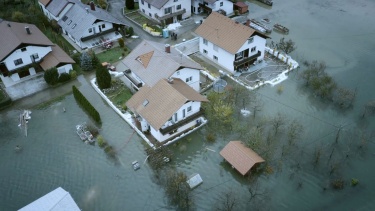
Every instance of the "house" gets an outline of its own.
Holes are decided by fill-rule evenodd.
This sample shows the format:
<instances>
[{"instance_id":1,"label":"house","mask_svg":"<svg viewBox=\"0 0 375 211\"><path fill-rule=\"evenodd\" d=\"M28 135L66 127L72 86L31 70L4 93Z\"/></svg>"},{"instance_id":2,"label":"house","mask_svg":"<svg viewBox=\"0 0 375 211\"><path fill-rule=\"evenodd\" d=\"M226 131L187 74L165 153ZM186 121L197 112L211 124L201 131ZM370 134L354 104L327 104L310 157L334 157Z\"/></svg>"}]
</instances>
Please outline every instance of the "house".
<instances>
[{"instance_id":1,"label":"house","mask_svg":"<svg viewBox=\"0 0 375 211\"><path fill-rule=\"evenodd\" d=\"M182 80L195 90L200 91L200 74L201 66L169 45L162 44L150 41L143 40L129 55L119 62L115 69L123 71L127 79L126 85L136 92L141 87L145 85L152 87L162 79L173 78L178 78Z\"/></svg>"},{"instance_id":2,"label":"house","mask_svg":"<svg viewBox=\"0 0 375 211\"><path fill-rule=\"evenodd\" d=\"M226 69L231 72L238 71L243 68L247 68L255 62L263 61L267 36L247 26L234 21L227 17L216 12L212 12L194 32L199 36L199 50L202 55L225 68Z\"/></svg>"},{"instance_id":3,"label":"house","mask_svg":"<svg viewBox=\"0 0 375 211\"><path fill-rule=\"evenodd\" d=\"M134 113L135 119L135 124L139 124L143 132L148 131L158 142L162 143L172 139L183 133L190 130L196 126L198 126L205 120L203 117L203 112L201 108L201 102L207 102L209 101L180 79L176 78L172 78L170 79L161 79L153 86L144 86L137 92L133 95L131 99L127 101L126 106Z\"/></svg>"},{"instance_id":4,"label":"house","mask_svg":"<svg viewBox=\"0 0 375 211\"><path fill-rule=\"evenodd\" d=\"M106 11L98 7L92 2L88 5L84 4L78 0L39 0L39 4L45 15L51 20L56 20L58 24L62 29L63 33L77 45L82 49L87 49L102 46L107 43L117 40L123 36L118 32L120 27L125 25L123 22L115 18Z\"/></svg>"},{"instance_id":5,"label":"house","mask_svg":"<svg viewBox=\"0 0 375 211\"><path fill-rule=\"evenodd\" d=\"M167 24L175 23L188 18L191 16L191 0L139 0L139 10L147 16L152 19L164 25L169 25Z\"/></svg>"},{"instance_id":6,"label":"house","mask_svg":"<svg viewBox=\"0 0 375 211\"><path fill-rule=\"evenodd\" d=\"M263 162L265 162L266 161L262 158L255 152L251 149L246 146L240 141L231 141L220 151L220 155L237 170L240 174L245 175L250 171L252 167Z\"/></svg>"},{"instance_id":7,"label":"house","mask_svg":"<svg viewBox=\"0 0 375 211\"><path fill-rule=\"evenodd\" d=\"M20 209L18 210L21 211L34 211L39 210L58 211L68 210L71 211L80 211L79 207L77 205L71 195L66 191L62 188L60 187L43 196L35 201Z\"/></svg>"},{"instance_id":8,"label":"house","mask_svg":"<svg viewBox=\"0 0 375 211\"><path fill-rule=\"evenodd\" d=\"M246 3L242 2L236 2L233 6L234 10L237 10L239 14L243 14L249 12L248 7L248 5Z\"/></svg>"},{"instance_id":9,"label":"house","mask_svg":"<svg viewBox=\"0 0 375 211\"><path fill-rule=\"evenodd\" d=\"M214 11L224 15L228 15L233 13L233 2L229 0L191 0L192 2L192 13L197 14L199 14L204 12L209 14Z\"/></svg>"},{"instance_id":10,"label":"house","mask_svg":"<svg viewBox=\"0 0 375 211\"><path fill-rule=\"evenodd\" d=\"M72 64L75 63L60 47L52 43L35 25L8 21L0 19L0 77L6 88L22 81L38 75L48 69L55 67L57 68L59 73L69 73L69 71L73 69Z\"/></svg>"}]
</instances>

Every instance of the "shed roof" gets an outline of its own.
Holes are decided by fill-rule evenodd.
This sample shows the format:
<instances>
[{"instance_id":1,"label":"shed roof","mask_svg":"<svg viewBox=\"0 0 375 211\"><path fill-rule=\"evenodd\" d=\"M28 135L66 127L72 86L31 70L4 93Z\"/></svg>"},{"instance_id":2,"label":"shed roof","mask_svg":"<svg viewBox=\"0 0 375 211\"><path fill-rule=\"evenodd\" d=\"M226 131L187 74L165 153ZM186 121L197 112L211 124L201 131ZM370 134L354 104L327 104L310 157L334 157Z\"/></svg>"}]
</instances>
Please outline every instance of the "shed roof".
<instances>
[{"instance_id":1,"label":"shed roof","mask_svg":"<svg viewBox=\"0 0 375 211\"><path fill-rule=\"evenodd\" d=\"M175 49L170 46L170 53L165 52L165 44L149 41L143 40L136 48L131 51L131 53L120 62L127 66L134 73L139 77L140 77L143 82L152 87L161 79L169 78L172 74L181 68L188 67L186 68L201 69L203 68L200 65L188 57L182 54Z\"/></svg>"},{"instance_id":2,"label":"shed roof","mask_svg":"<svg viewBox=\"0 0 375 211\"><path fill-rule=\"evenodd\" d=\"M50 68L58 66L61 64L72 64L76 62L64 52L60 47L56 45L57 46L52 46L52 51L44 57L42 63L41 61L40 65L43 69L44 70L50 69Z\"/></svg>"},{"instance_id":3,"label":"shed roof","mask_svg":"<svg viewBox=\"0 0 375 211\"><path fill-rule=\"evenodd\" d=\"M52 0L40 0L38 1L44 5L44 6L48 5L48 3Z\"/></svg>"},{"instance_id":4,"label":"shed roof","mask_svg":"<svg viewBox=\"0 0 375 211\"><path fill-rule=\"evenodd\" d=\"M51 46L54 45L35 25L26 23L21 23L3 20L0 23L0 62L4 59L16 49L23 44L26 45ZM28 34L25 29L26 26L29 27L31 34Z\"/></svg>"},{"instance_id":5,"label":"shed roof","mask_svg":"<svg viewBox=\"0 0 375 211\"><path fill-rule=\"evenodd\" d=\"M257 163L260 163L266 161L262 158L255 152L251 149L246 146L240 141L231 141L220 151L220 155L224 157L224 159L230 163L233 167L243 175L247 174L250 169Z\"/></svg>"},{"instance_id":6,"label":"shed roof","mask_svg":"<svg viewBox=\"0 0 375 211\"><path fill-rule=\"evenodd\" d=\"M223 15L216 12L212 12L195 31L198 35L232 54L237 53L242 46L255 32L255 30L251 28L240 23L238 23L227 17Z\"/></svg>"},{"instance_id":7,"label":"shed roof","mask_svg":"<svg viewBox=\"0 0 375 211\"><path fill-rule=\"evenodd\" d=\"M236 2L235 5L239 7L248 7L248 5L246 3L242 2Z\"/></svg>"},{"instance_id":8,"label":"shed roof","mask_svg":"<svg viewBox=\"0 0 375 211\"><path fill-rule=\"evenodd\" d=\"M129 109L143 117L154 129L158 130L171 118L173 114L181 108L186 102L191 101L207 102L208 101L205 97L201 95L188 85L180 79L174 78L172 83L168 82L167 79L162 79L156 84L152 87L146 86L143 87L128 100L126 104Z\"/></svg>"},{"instance_id":9,"label":"shed roof","mask_svg":"<svg viewBox=\"0 0 375 211\"><path fill-rule=\"evenodd\" d=\"M77 205L74 201L70 194L62 188L60 187L56 189L40 198L24 207L18 210L21 211L34 211L39 210L58 211L67 211L65 210L74 211L80 211L79 207Z\"/></svg>"}]
</instances>

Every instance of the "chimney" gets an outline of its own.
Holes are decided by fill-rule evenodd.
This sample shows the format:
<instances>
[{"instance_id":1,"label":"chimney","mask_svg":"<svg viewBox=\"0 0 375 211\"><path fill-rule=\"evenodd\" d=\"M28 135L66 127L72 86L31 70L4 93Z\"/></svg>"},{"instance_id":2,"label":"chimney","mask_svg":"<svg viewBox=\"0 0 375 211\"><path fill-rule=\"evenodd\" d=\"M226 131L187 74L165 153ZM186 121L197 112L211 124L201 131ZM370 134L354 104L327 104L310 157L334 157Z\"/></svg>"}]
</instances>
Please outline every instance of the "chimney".
<instances>
[{"instance_id":1,"label":"chimney","mask_svg":"<svg viewBox=\"0 0 375 211\"><path fill-rule=\"evenodd\" d=\"M93 1L91 1L90 4L90 9L94 11L95 11L95 5Z\"/></svg>"},{"instance_id":2,"label":"chimney","mask_svg":"<svg viewBox=\"0 0 375 211\"><path fill-rule=\"evenodd\" d=\"M168 78L167 80L169 84L173 84L173 78Z\"/></svg>"},{"instance_id":3,"label":"chimney","mask_svg":"<svg viewBox=\"0 0 375 211\"><path fill-rule=\"evenodd\" d=\"M11 27L10 23L8 23L7 26L10 27Z\"/></svg>"},{"instance_id":4,"label":"chimney","mask_svg":"<svg viewBox=\"0 0 375 211\"><path fill-rule=\"evenodd\" d=\"M246 24L246 26L250 26L250 19L247 19L245 26Z\"/></svg>"},{"instance_id":5,"label":"chimney","mask_svg":"<svg viewBox=\"0 0 375 211\"><path fill-rule=\"evenodd\" d=\"M25 31L26 29L27 34L31 34L31 32L28 26L25 26Z\"/></svg>"},{"instance_id":6,"label":"chimney","mask_svg":"<svg viewBox=\"0 0 375 211\"><path fill-rule=\"evenodd\" d=\"M87 8L85 8L86 12L87 15L89 13L89 9Z\"/></svg>"},{"instance_id":7,"label":"chimney","mask_svg":"<svg viewBox=\"0 0 375 211\"><path fill-rule=\"evenodd\" d=\"M171 45L167 44L165 46L165 51L166 53L170 53L170 46Z\"/></svg>"}]
</instances>

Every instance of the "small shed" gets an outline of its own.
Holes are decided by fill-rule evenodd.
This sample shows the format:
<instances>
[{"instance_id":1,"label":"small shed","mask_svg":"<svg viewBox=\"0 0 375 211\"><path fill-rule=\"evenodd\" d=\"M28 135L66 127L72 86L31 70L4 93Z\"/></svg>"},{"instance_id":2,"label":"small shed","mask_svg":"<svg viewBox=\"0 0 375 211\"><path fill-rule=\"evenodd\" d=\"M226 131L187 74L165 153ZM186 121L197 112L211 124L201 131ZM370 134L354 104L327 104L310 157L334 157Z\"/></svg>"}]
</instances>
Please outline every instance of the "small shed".
<instances>
[{"instance_id":1,"label":"small shed","mask_svg":"<svg viewBox=\"0 0 375 211\"><path fill-rule=\"evenodd\" d=\"M200 175L196 173L192 175L191 175L187 181L186 181L188 184L191 190L192 189L196 187L202 183L203 181Z\"/></svg>"},{"instance_id":2,"label":"small shed","mask_svg":"<svg viewBox=\"0 0 375 211\"><path fill-rule=\"evenodd\" d=\"M251 149L246 146L240 141L231 141L220 151L220 155L229 163L240 173L245 176L250 170L253 166L259 163L265 162L266 161L262 158L255 152Z\"/></svg>"},{"instance_id":3,"label":"small shed","mask_svg":"<svg viewBox=\"0 0 375 211\"><path fill-rule=\"evenodd\" d=\"M238 10L240 14L243 14L248 12L248 5L243 2L235 2L237 3L233 4L233 8L234 10Z\"/></svg>"}]
</instances>

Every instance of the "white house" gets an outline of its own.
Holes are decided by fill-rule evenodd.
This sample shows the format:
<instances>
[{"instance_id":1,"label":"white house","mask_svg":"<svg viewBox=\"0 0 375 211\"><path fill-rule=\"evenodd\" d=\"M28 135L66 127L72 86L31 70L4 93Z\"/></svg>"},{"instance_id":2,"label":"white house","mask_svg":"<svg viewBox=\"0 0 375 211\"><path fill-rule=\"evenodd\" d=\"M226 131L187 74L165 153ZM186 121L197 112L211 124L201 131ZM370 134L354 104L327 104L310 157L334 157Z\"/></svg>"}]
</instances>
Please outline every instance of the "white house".
<instances>
[{"instance_id":1,"label":"white house","mask_svg":"<svg viewBox=\"0 0 375 211\"><path fill-rule=\"evenodd\" d=\"M37 73L43 73L43 71L51 68L56 67L60 73L66 72L67 73L73 69L72 64L75 63L60 47L52 43L35 25L24 23L13 22L0 19L0 73L1 71L0 77L5 86L8 87L29 78L37 75Z\"/></svg>"},{"instance_id":2,"label":"white house","mask_svg":"<svg viewBox=\"0 0 375 211\"><path fill-rule=\"evenodd\" d=\"M139 0L139 10L147 16L156 21L165 25L178 22L187 18L191 17L191 0Z\"/></svg>"},{"instance_id":3,"label":"white house","mask_svg":"<svg viewBox=\"0 0 375 211\"><path fill-rule=\"evenodd\" d=\"M205 12L209 14L214 11L220 13L224 15L228 15L233 13L233 2L228 0L191 0L192 2L192 13L195 14L199 14Z\"/></svg>"},{"instance_id":4,"label":"white house","mask_svg":"<svg viewBox=\"0 0 375 211\"><path fill-rule=\"evenodd\" d=\"M147 131L159 142L165 142L172 139L177 136L192 129L194 127L200 125L203 120L203 112L201 109L201 102L208 102L208 100L193 89L180 79L174 78L169 79L161 79L153 87L145 86L143 87L136 93L132 97L126 104L129 109L134 113L136 126L140 128L143 132Z\"/></svg>"},{"instance_id":5,"label":"white house","mask_svg":"<svg viewBox=\"0 0 375 211\"><path fill-rule=\"evenodd\" d=\"M115 18L106 11L100 8L96 7L92 1L89 5L84 4L78 0L39 0L39 4L44 13L49 19L58 21L59 26L61 27L64 34L82 49L88 49L101 46L105 43L110 43L117 40L123 36L118 32L120 27L125 25L123 22Z\"/></svg>"},{"instance_id":6,"label":"white house","mask_svg":"<svg viewBox=\"0 0 375 211\"><path fill-rule=\"evenodd\" d=\"M186 83L196 91L200 91L200 71L202 68L199 64L170 46L150 41L143 40L129 55L119 62L116 68L119 71L123 71L127 79L126 85L136 91L141 87L145 85L152 87L162 79L174 78L178 78Z\"/></svg>"},{"instance_id":7,"label":"white house","mask_svg":"<svg viewBox=\"0 0 375 211\"><path fill-rule=\"evenodd\" d=\"M234 21L227 17L216 12L212 12L194 32L199 36L199 50L202 55L220 65L227 70L232 72L237 71L241 68L246 68L258 61L258 62L263 61L267 36L245 25Z\"/></svg>"}]
</instances>

